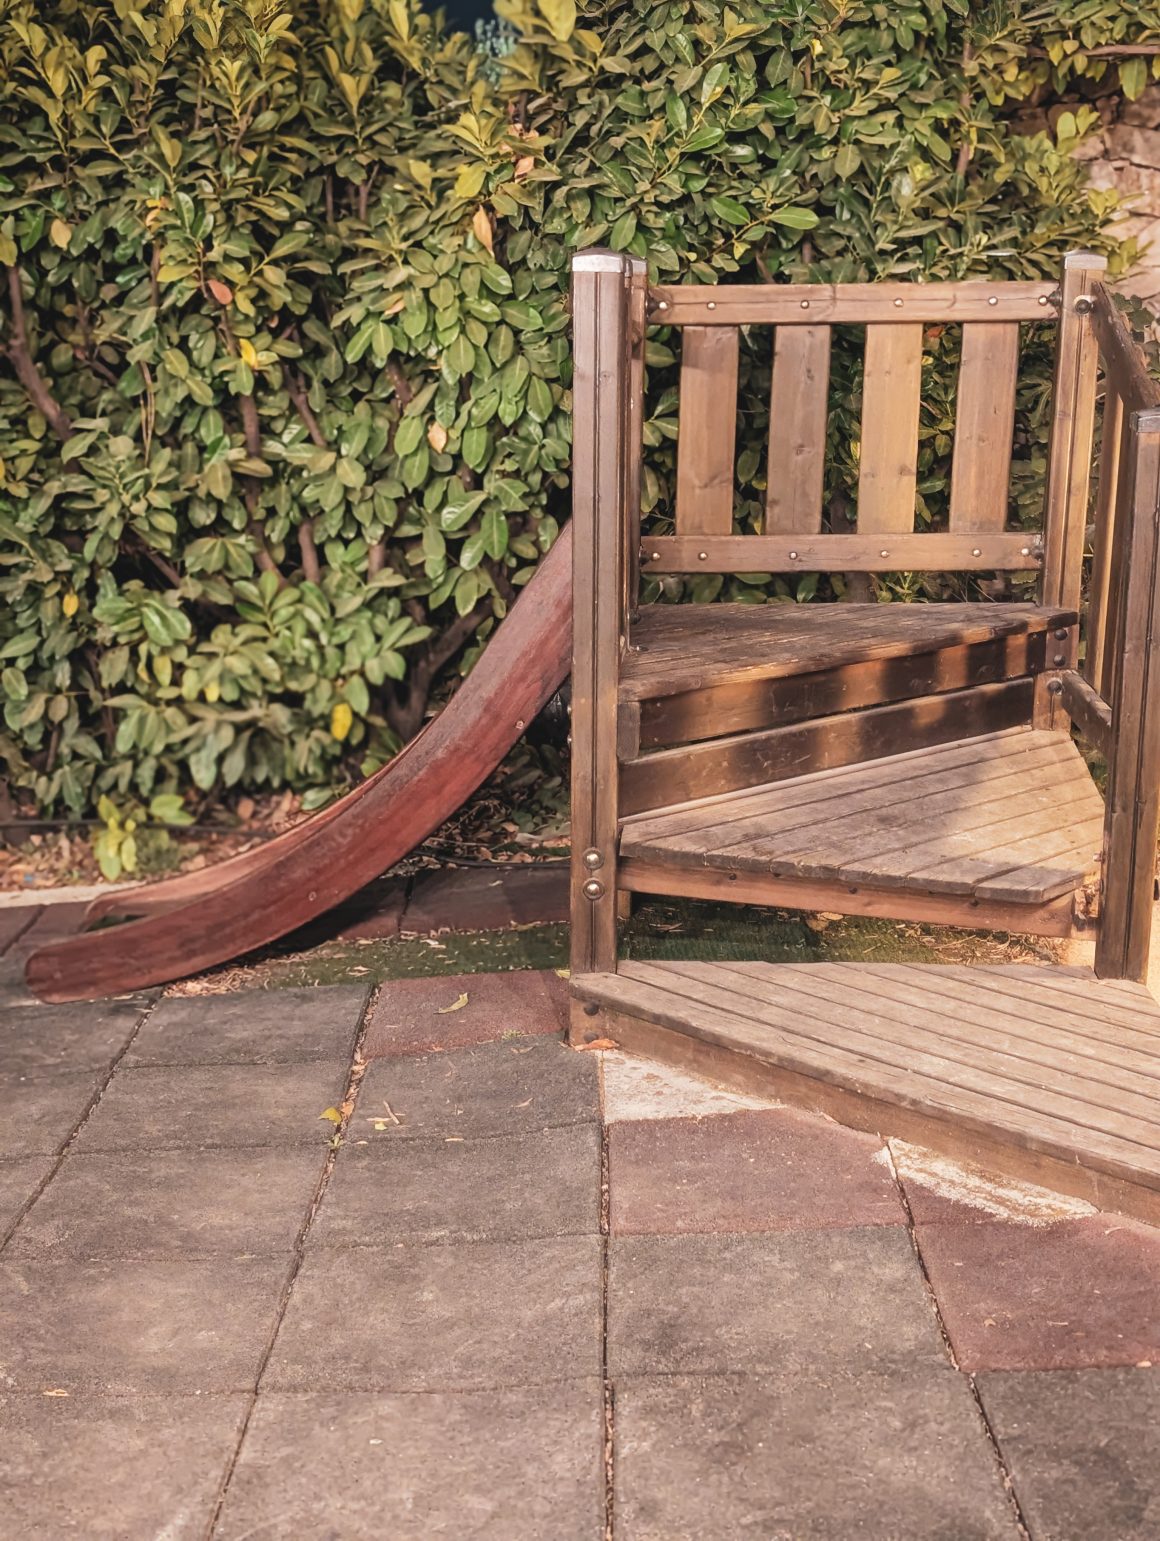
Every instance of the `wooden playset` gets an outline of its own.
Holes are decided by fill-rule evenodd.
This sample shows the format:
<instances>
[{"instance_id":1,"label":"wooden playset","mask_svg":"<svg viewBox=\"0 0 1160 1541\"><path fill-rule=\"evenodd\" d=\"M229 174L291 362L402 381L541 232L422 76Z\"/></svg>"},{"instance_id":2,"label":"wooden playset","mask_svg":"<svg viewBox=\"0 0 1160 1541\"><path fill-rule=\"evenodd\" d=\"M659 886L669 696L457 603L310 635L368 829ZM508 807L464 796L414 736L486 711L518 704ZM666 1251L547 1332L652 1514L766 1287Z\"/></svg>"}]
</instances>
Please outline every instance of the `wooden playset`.
<instances>
[{"instance_id":1,"label":"wooden playset","mask_svg":"<svg viewBox=\"0 0 1160 1541\"><path fill-rule=\"evenodd\" d=\"M1067 258L1060 283L990 282L650 287L644 262L591 251L575 259L572 1036L577 1043L605 1037L774 1095L1156 1219L1160 1216L1160 1010L1144 987L1153 901L1160 783L1160 398L1103 283L1103 259L1079 252ZM886 917L1094 942L1094 967L632 962L618 958L618 914L630 894L670 895ZM901 571L1037 573L1035 603L639 604L641 574ZM1050 320L1057 330L1049 462L1041 531L1008 528L1009 484L1021 326ZM640 540L644 334L650 323L672 327L682 343L673 533ZM916 478L924 327L963 327L948 528L916 531ZM831 333L844 325L865 329L858 492L853 529L826 529L823 503ZM741 330L774 328L765 526L759 535L734 533L734 461ZM1096 788L1077 733L1107 762L1106 796ZM1087 603L1081 603L1088 540L1092 551Z\"/></svg>"}]
</instances>

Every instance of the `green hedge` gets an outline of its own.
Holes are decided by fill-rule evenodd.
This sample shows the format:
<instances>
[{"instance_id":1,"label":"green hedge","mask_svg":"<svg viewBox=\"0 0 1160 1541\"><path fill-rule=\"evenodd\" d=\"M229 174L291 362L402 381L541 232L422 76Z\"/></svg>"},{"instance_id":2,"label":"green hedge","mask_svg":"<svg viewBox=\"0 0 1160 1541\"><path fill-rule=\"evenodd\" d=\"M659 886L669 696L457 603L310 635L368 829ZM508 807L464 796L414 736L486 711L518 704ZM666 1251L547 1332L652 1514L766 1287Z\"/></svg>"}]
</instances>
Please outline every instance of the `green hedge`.
<instances>
[{"instance_id":1,"label":"green hedge","mask_svg":"<svg viewBox=\"0 0 1160 1541\"><path fill-rule=\"evenodd\" d=\"M184 798L194 810L232 790L295 786L316 802L393 754L502 617L567 515L569 442L567 263L573 249L597 242L647 255L664 278L837 279L1052 275L1069 246L1108 249L1109 194L1089 190L1069 153L1095 117L1086 107L1062 115L1052 136L1015 137L1006 119L1021 101L1115 67L1083 47L1155 36L1155 8L1086 4L978 6L680 0L662 4L500 0L511 51L487 56L404 0L269 4L254 0L61 0L7 5L0 20L0 348L0 648L5 776L19 799L57 813ZM953 386L950 334L930 337L920 476L924 515L937 522L944 504ZM662 528L672 469L672 350L661 331L651 345L648 508ZM857 455L858 358L852 348L835 363L833 518L849 508ZM1040 347L1021 394L1018 497L1032 506L1041 480L1046 354ZM739 460L739 518L751 521L761 503L764 458L756 439ZM759 423L765 341L748 346L742 409ZM1119 67L1127 91L1143 89L1146 65L1134 58ZM745 593L786 596L784 582Z\"/></svg>"}]
</instances>

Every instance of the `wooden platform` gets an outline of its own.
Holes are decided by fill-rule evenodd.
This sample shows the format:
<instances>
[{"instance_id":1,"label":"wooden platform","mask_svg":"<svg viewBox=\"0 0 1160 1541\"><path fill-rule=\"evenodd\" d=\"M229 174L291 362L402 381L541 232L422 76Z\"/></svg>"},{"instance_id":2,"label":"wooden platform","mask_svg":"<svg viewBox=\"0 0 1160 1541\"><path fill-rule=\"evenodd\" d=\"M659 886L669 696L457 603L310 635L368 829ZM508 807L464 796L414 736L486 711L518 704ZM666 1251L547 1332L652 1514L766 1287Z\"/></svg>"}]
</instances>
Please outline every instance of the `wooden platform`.
<instances>
[{"instance_id":1,"label":"wooden platform","mask_svg":"<svg viewBox=\"0 0 1160 1541\"><path fill-rule=\"evenodd\" d=\"M996 902L1040 904L1076 889L1093 873L1101 846L1104 805L1080 753L1067 735L1022 727L776 782L623 821L620 856L672 871L710 869L856 884L930 894L963 895Z\"/></svg>"},{"instance_id":2,"label":"wooden platform","mask_svg":"<svg viewBox=\"0 0 1160 1541\"><path fill-rule=\"evenodd\" d=\"M1073 625L1077 614L1067 608L1011 603L847 604L739 604L674 605L657 603L643 607L632 629L632 648L623 658L618 689L622 700L648 700L725 684L782 678L839 668L853 663L881 661L1036 634Z\"/></svg>"},{"instance_id":3,"label":"wooden platform","mask_svg":"<svg viewBox=\"0 0 1160 1541\"><path fill-rule=\"evenodd\" d=\"M1160 1009L1142 985L1097 979L1083 971L1045 966L957 967L925 965L625 962L618 972L573 977L574 1009L573 1041L611 1036L626 1048L675 1062L737 1088L764 1093L827 1114L852 1127L898 1137L1155 1222L1160 1219Z\"/></svg>"}]
</instances>

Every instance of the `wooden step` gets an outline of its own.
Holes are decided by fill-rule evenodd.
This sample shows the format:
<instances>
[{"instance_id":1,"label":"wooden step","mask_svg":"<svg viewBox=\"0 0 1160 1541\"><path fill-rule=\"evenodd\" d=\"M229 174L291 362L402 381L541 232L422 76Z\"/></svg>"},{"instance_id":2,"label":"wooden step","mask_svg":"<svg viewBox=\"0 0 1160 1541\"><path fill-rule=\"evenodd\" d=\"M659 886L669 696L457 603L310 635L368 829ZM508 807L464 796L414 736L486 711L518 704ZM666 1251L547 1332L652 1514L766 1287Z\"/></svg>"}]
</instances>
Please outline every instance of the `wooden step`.
<instances>
[{"instance_id":1,"label":"wooden step","mask_svg":"<svg viewBox=\"0 0 1160 1541\"><path fill-rule=\"evenodd\" d=\"M621 663L620 699L642 701L696 691L712 686L792 677L870 661L882 661L1067 628L1077 622L1074 610L1015 603L850 604L670 604L645 605L632 629L632 645Z\"/></svg>"},{"instance_id":2,"label":"wooden step","mask_svg":"<svg viewBox=\"0 0 1160 1541\"><path fill-rule=\"evenodd\" d=\"M759 1092L827 1114L852 1127L900 1138L1154 1222L1160 1220L1160 1008L1142 985L1097 979L1085 971L1044 965L955 967L934 965L625 962L617 972L574 976L573 1042L609 1037L631 1051L650 1054L745 1091Z\"/></svg>"},{"instance_id":3,"label":"wooden step","mask_svg":"<svg viewBox=\"0 0 1160 1541\"><path fill-rule=\"evenodd\" d=\"M1029 728L1011 729L789 779L626 819L619 840L622 858L673 871L752 873L1020 904L1040 904L1078 889L1095 870L1102 839L1103 801L1078 750L1068 735Z\"/></svg>"}]
</instances>

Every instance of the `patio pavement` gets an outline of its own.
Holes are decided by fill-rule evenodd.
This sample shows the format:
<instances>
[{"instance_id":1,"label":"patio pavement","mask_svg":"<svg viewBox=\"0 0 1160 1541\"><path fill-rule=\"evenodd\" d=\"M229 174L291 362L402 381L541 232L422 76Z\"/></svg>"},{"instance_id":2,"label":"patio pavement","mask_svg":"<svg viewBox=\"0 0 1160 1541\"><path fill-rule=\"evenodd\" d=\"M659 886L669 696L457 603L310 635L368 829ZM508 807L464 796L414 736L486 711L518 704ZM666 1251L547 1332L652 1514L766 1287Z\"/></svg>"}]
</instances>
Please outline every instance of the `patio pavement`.
<instances>
[{"instance_id":1,"label":"patio pavement","mask_svg":"<svg viewBox=\"0 0 1160 1541\"><path fill-rule=\"evenodd\" d=\"M566 985L553 972L410 979L371 988L345 985L55 1007L20 1004L11 970L0 1038L0 1538L264 1541L461 1538L507 1541L713 1541L743 1537L891 1541L1129 1541L1160 1536L1160 1233L771 1104L737 1096L618 1053L573 1052L560 1041Z\"/></svg>"}]
</instances>

